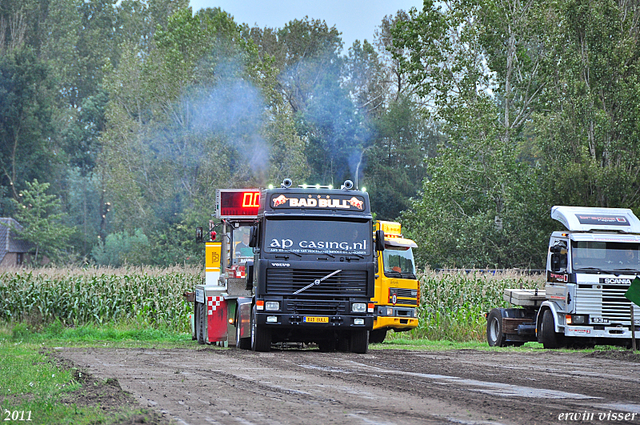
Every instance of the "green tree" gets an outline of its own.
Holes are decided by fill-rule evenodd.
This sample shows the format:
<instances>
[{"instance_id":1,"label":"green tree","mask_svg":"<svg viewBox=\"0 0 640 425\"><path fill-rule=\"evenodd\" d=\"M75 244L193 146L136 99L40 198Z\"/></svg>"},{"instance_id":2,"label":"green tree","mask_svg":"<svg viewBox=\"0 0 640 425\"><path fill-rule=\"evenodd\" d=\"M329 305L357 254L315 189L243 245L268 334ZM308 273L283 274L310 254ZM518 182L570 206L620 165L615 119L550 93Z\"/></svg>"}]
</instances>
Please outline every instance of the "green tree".
<instances>
[{"instance_id":1,"label":"green tree","mask_svg":"<svg viewBox=\"0 0 640 425\"><path fill-rule=\"evenodd\" d=\"M118 267L129 264L144 264L149 262L149 257L150 245L147 236L138 228L132 236L124 232L119 232L108 235L103 244L101 241L92 251L92 255L95 261L98 265Z\"/></svg>"},{"instance_id":2,"label":"green tree","mask_svg":"<svg viewBox=\"0 0 640 425\"><path fill-rule=\"evenodd\" d=\"M45 256L54 261L67 260L63 255L68 248L68 241L74 230L64 224L65 213L60 212L60 202L57 197L46 193L50 185L49 183L39 183L36 178L31 182L26 182L26 188L19 193L18 200L14 201L16 208L15 219L23 226L22 230L14 229L20 238L34 245L36 249L34 262L39 265L40 255Z\"/></svg>"},{"instance_id":3,"label":"green tree","mask_svg":"<svg viewBox=\"0 0 640 425\"><path fill-rule=\"evenodd\" d=\"M308 174L303 143L296 133L291 109L275 92L275 74L268 63L262 63L252 41L244 39L242 29L229 15L218 9L201 10L195 16L186 8L171 16L166 27L155 32L152 42L154 48L146 55L140 55L138 46L130 44L124 48L119 64L104 83L110 98L106 109L107 123L101 138L103 149L99 158L99 169L105 180L105 198L114 206L109 221L110 231L132 234L139 228L149 237L153 255L150 261L172 264L194 257L198 247L188 243L169 246L181 238L189 241L194 237L189 229L209 221L216 187L258 187L285 177L302 178Z\"/></svg>"},{"instance_id":4,"label":"green tree","mask_svg":"<svg viewBox=\"0 0 640 425\"><path fill-rule=\"evenodd\" d=\"M360 170L364 169L363 181L371 195L372 207L380 219L392 220L398 218L401 212L410 206L410 199L417 196L426 173L425 160L435 155L437 144L440 138L439 130L426 113L419 97L415 95L416 85L408 82L409 75L400 71L398 57L405 57L404 50L394 45L393 29L400 23L409 20L409 15L401 10L394 16L386 16L376 32L374 45L364 42L361 49L354 43L347 62L357 59L355 69L364 69L356 74L360 76L348 78L357 81L358 90L357 103L362 111L368 115L371 139L367 147L363 150Z\"/></svg>"},{"instance_id":5,"label":"green tree","mask_svg":"<svg viewBox=\"0 0 640 425\"><path fill-rule=\"evenodd\" d=\"M436 155L436 147L443 137L434 125L430 124L421 108L407 95L401 95L398 99L394 97L381 115L373 119L374 134L372 144L363 156L365 175L363 179L371 198L372 208L378 215L378 219L393 220L399 217L401 212L411 207L411 198L417 198L426 174L425 160Z\"/></svg>"},{"instance_id":6,"label":"green tree","mask_svg":"<svg viewBox=\"0 0 640 425\"><path fill-rule=\"evenodd\" d=\"M428 162L421 196L403 216L407 233L418 240L420 260L433 266L484 267L541 267L544 240L538 231L544 228L546 206L536 170L519 161L517 147L540 91L535 85L537 80L531 81L523 76L534 76L542 60L538 52L529 48L537 39L538 33L529 30L533 25L526 21L517 25L519 18L536 16L528 9L533 3L480 1L452 1L444 5L426 0L423 11L412 10L408 21L400 22L394 30L394 44L404 55L395 54L403 71L408 73L410 83L417 85L417 93L428 106L430 114L441 126L446 141L439 148L439 155Z\"/></svg>"},{"instance_id":7,"label":"green tree","mask_svg":"<svg viewBox=\"0 0 640 425\"><path fill-rule=\"evenodd\" d=\"M306 144L304 154L311 169L309 175L310 182L325 184L337 184L350 177L355 168L350 165L363 143L361 121L349 96L351 91L342 84L344 62L340 55L343 44L338 31L335 27L328 27L325 21L307 18L289 21L282 29L259 28L244 29L257 47L259 56L277 71L275 94L287 103L295 122L297 135Z\"/></svg>"},{"instance_id":8,"label":"green tree","mask_svg":"<svg viewBox=\"0 0 640 425\"><path fill-rule=\"evenodd\" d=\"M248 34L256 45L261 58L271 60L272 66L278 70L278 90L290 105L294 114L306 111L308 103L316 89L317 83L323 80L326 74L338 74L341 63L340 54L343 44L338 31L335 27L328 27L325 21L306 18L300 20L296 19L289 22L282 28L275 30L267 28L263 30L252 28Z\"/></svg>"},{"instance_id":9,"label":"green tree","mask_svg":"<svg viewBox=\"0 0 640 425\"><path fill-rule=\"evenodd\" d=\"M640 88L637 71L640 65L639 20L640 9L637 2L598 0L594 1L569 0L550 4L548 15L555 25L547 25L554 63L562 64L550 70L550 83L545 87L544 96L548 106L535 115L536 142L541 149L545 173L548 177L548 189L556 203L575 205L614 207L629 207L640 211L640 169L639 122Z\"/></svg>"},{"instance_id":10,"label":"green tree","mask_svg":"<svg viewBox=\"0 0 640 425\"><path fill-rule=\"evenodd\" d=\"M2 186L9 189L8 194L15 197L23 186L23 182L36 178L45 179L50 175L57 162L55 155L48 143L53 130L51 121L52 101L52 87L48 78L48 67L38 59L32 48L25 46L0 56L0 164L2 175L0 179Z\"/></svg>"}]
</instances>

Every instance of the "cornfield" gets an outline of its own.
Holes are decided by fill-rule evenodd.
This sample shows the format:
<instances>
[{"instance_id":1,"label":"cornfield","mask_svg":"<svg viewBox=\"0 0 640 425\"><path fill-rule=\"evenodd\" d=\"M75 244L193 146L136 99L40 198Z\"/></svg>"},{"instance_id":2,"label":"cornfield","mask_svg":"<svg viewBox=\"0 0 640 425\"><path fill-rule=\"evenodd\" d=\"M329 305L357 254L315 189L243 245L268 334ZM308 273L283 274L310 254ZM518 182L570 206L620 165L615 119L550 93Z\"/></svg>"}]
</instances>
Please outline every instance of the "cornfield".
<instances>
[{"instance_id":1,"label":"cornfield","mask_svg":"<svg viewBox=\"0 0 640 425\"><path fill-rule=\"evenodd\" d=\"M484 314L494 307L507 307L508 303L503 300L503 293L505 288L544 288L545 275L526 275L516 271L499 272L495 274L483 271L461 272L438 272L430 270L426 270L418 276L421 284L421 300L419 310L420 323L418 328L412 331L411 335L416 338L427 338L431 340L474 341L484 340L486 328L486 320Z\"/></svg>"},{"instance_id":2,"label":"cornfield","mask_svg":"<svg viewBox=\"0 0 640 425\"><path fill-rule=\"evenodd\" d=\"M185 332L189 326L188 315L193 307L184 300L183 293L188 290L192 291L196 284L202 283L203 277L202 267L186 268L178 267L168 269L136 268L121 268L57 269L53 268L0 271L0 321L13 322L26 321L35 326L58 320L67 325L80 325L88 323L102 323L130 320L156 327L165 327Z\"/></svg>"},{"instance_id":3,"label":"cornfield","mask_svg":"<svg viewBox=\"0 0 640 425\"><path fill-rule=\"evenodd\" d=\"M37 326L59 320L66 325L99 324L129 320L152 327L172 329L180 332L189 330L188 316L192 310L192 305L184 300L183 293L192 290L204 280L202 267L178 267L166 269L140 268L120 268L58 269L52 268L7 270L0 272L0 322L25 322ZM421 302L419 308L420 325L410 333L411 337L435 340L474 341L483 339L486 325L484 313L495 307L506 306L501 294L505 288L525 288L544 287L544 276L528 276L514 271L497 274L478 272L438 272L427 270L419 274L421 285Z\"/></svg>"}]
</instances>

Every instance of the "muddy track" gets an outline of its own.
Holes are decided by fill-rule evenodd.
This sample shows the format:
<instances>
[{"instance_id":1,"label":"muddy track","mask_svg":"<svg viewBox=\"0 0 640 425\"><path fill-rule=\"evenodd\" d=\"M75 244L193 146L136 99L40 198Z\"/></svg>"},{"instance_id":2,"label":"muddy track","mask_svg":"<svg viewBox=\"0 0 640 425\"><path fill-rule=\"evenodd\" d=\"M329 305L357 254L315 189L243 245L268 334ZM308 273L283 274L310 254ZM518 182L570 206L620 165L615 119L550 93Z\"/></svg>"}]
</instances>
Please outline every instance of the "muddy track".
<instances>
[{"instance_id":1,"label":"muddy track","mask_svg":"<svg viewBox=\"0 0 640 425\"><path fill-rule=\"evenodd\" d=\"M173 422L183 424L413 424L465 423L470 424L538 424L574 422L579 414L584 423L640 423L640 355L624 352L571 353L539 350L528 352L459 350L433 351L372 350L366 355L346 353L322 353L316 350L289 350L258 353L244 350L207 348L194 350L68 348L55 350L55 355L69 361L98 379L117 379L119 385L144 407L151 408Z\"/></svg>"}]
</instances>

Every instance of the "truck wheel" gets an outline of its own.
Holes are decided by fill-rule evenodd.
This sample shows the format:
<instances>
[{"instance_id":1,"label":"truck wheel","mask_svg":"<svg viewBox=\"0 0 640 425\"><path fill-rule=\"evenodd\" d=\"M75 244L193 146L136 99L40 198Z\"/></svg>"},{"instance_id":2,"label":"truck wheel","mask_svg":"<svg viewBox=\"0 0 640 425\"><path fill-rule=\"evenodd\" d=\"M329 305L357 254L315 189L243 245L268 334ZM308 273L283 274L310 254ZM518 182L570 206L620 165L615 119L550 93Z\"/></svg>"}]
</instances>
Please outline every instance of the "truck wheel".
<instances>
[{"instance_id":1,"label":"truck wheel","mask_svg":"<svg viewBox=\"0 0 640 425\"><path fill-rule=\"evenodd\" d=\"M251 350L261 352L266 352L270 351L271 345L271 330L265 327L261 327L257 325L256 314L256 307L254 306L252 310L251 325Z\"/></svg>"},{"instance_id":2,"label":"truck wheel","mask_svg":"<svg viewBox=\"0 0 640 425\"><path fill-rule=\"evenodd\" d=\"M355 331L351 333L350 340L350 351L354 353L358 353L363 354L367 353L368 349L369 336L369 332L365 330L360 331Z\"/></svg>"},{"instance_id":3,"label":"truck wheel","mask_svg":"<svg viewBox=\"0 0 640 425\"><path fill-rule=\"evenodd\" d=\"M555 332L553 313L548 309L544 311L540 329L540 342L542 342L545 349L554 349L559 348L563 345L562 342L562 336Z\"/></svg>"},{"instance_id":4,"label":"truck wheel","mask_svg":"<svg viewBox=\"0 0 640 425\"><path fill-rule=\"evenodd\" d=\"M248 337L241 338L240 333L241 335L241 325L239 312L236 316L236 347L240 349L249 349L251 345L251 339L252 338Z\"/></svg>"},{"instance_id":5,"label":"truck wheel","mask_svg":"<svg viewBox=\"0 0 640 425\"><path fill-rule=\"evenodd\" d=\"M207 310L205 304L198 303L198 315L197 319L199 323L197 335L197 339L199 344L205 344L206 340L205 335L206 323L205 321L207 316L206 315Z\"/></svg>"},{"instance_id":6,"label":"truck wheel","mask_svg":"<svg viewBox=\"0 0 640 425\"><path fill-rule=\"evenodd\" d=\"M495 309L491 310L487 318L487 339L489 346L494 346L501 347L506 346L506 339L502 329L502 315L500 309Z\"/></svg>"},{"instance_id":7,"label":"truck wheel","mask_svg":"<svg viewBox=\"0 0 640 425\"><path fill-rule=\"evenodd\" d=\"M381 343L385 340L387 332L387 329L378 329L370 331L369 336L369 343Z\"/></svg>"}]
</instances>

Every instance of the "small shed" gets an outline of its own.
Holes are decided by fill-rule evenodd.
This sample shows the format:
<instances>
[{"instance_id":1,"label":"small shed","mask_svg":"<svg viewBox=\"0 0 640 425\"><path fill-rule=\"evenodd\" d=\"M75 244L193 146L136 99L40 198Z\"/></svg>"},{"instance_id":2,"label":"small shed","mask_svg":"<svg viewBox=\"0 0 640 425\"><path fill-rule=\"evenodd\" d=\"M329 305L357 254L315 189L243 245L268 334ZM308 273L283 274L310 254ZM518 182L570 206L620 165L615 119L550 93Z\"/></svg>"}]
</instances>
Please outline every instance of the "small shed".
<instances>
[{"instance_id":1,"label":"small shed","mask_svg":"<svg viewBox=\"0 0 640 425\"><path fill-rule=\"evenodd\" d=\"M27 255L32 248L31 244L16 237L16 233L12 228L21 229L22 227L14 218L0 218L0 267L8 267L22 265L27 259Z\"/></svg>"}]
</instances>

